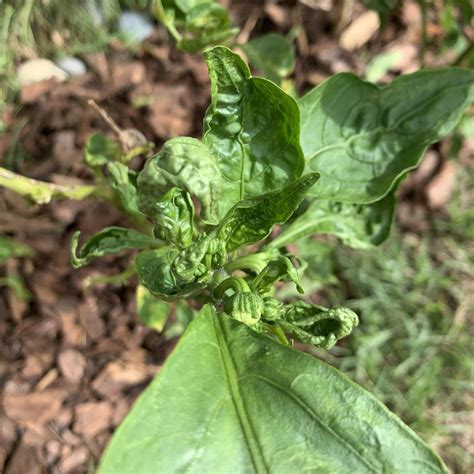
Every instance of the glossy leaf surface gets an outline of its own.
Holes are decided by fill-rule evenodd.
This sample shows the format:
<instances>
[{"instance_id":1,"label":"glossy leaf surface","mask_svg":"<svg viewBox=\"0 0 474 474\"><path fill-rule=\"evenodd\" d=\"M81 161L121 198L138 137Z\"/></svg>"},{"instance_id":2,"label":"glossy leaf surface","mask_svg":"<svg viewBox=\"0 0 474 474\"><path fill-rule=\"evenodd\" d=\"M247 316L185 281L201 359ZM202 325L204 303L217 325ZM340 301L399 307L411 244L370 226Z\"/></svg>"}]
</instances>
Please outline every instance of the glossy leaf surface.
<instances>
[{"instance_id":1,"label":"glossy leaf surface","mask_svg":"<svg viewBox=\"0 0 474 474\"><path fill-rule=\"evenodd\" d=\"M316 200L312 202L302 215L297 218L270 243L269 247L273 248L282 247L315 234L322 234L335 235L345 244L351 247L359 249L367 249L382 242L388 237L393 217L396 201L393 193L389 193L385 198L372 204L362 205L339 203L326 200Z\"/></svg>"},{"instance_id":2,"label":"glossy leaf surface","mask_svg":"<svg viewBox=\"0 0 474 474\"><path fill-rule=\"evenodd\" d=\"M156 378L141 396L109 444L99 469L100 474L123 472L175 472L264 473L312 472L331 473L361 473L400 472L447 473L441 461L416 435L369 393L326 364L313 357L284 346L225 316L219 316L207 305L192 323Z\"/></svg>"},{"instance_id":3,"label":"glossy leaf surface","mask_svg":"<svg viewBox=\"0 0 474 474\"><path fill-rule=\"evenodd\" d=\"M417 166L427 146L437 141L452 130L465 110L474 99L474 71L453 68L433 71L422 71L399 77L387 86L379 87L361 80L349 73L335 75L311 91L299 100L301 115L301 143L309 170L320 172L322 177L310 194L317 197L341 202L370 203L380 199L388 193L396 180L408 170Z\"/></svg>"},{"instance_id":4,"label":"glossy leaf surface","mask_svg":"<svg viewBox=\"0 0 474 474\"><path fill-rule=\"evenodd\" d=\"M224 47L216 47L205 53L211 79L211 103L205 118L205 132L203 140L217 158L223 179L223 191L220 203L221 215L225 214L233 205L244 199L257 196L282 187L301 175L304 167L304 160L299 141L299 112L295 101L269 80L251 77L247 66L238 55Z\"/></svg>"},{"instance_id":5,"label":"glossy leaf surface","mask_svg":"<svg viewBox=\"0 0 474 474\"><path fill-rule=\"evenodd\" d=\"M220 239L226 243L227 250L232 251L242 246L257 242L267 237L275 224L281 224L287 221L302 201L307 193L318 179L318 173L311 173L294 181L281 190L252 199L248 199L240 202L231 209L220 225L218 233Z\"/></svg>"},{"instance_id":6,"label":"glossy leaf surface","mask_svg":"<svg viewBox=\"0 0 474 474\"><path fill-rule=\"evenodd\" d=\"M93 258L118 253L124 250L131 249L143 249L153 247L157 245L157 241L151 237L140 232L130 229L118 227L109 227L104 229L87 240L79 251L77 251L80 232L77 230L72 239L71 250L72 264L74 268L79 268L89 263Z\"/></svg>"},{"instance_id":7,"label":"glossy leaf surface","mask_svg":"<svg viewBox=\"0 0 474 474\"><path fill-rule=\"evenodd\" d=\"M211 224L217 224L219 216L219 203L221 191L221 175L216 159L205 145L197 139L186 137L179 137L166 142L160 152L146 163L138 178L139 200L141 210L154 220L161 211L156 205L157 201L163 197L172 187L178 187L197 197L202 205L201 217L204 222Z\"/></svg>"}]
</instances>

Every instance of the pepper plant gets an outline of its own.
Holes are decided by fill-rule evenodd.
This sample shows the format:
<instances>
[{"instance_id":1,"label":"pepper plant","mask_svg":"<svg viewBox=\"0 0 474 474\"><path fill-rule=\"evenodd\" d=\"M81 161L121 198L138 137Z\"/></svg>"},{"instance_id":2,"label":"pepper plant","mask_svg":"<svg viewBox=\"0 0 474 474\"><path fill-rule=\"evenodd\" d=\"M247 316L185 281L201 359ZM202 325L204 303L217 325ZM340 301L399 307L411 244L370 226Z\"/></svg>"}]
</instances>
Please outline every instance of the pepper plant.
<instances>
[{"instance_id":1,"label":"pepper plant","mask_svg":"<svg viewBox=\"0 0 474 474\"><path fill-rule=\"evenodd\" d=\"M279 281L287 281L303 293L301 278L306 263L289 252L288 243L307 241L315 233L331 234L355 248L368 248L382 242L388 235L394 209L396 188L408 171L417 166L427 146L449 133L474 98L474 72L457 68L419 72L401 77L382 88L345 73L332 77L296 101L267 79L253 77L240 56L221 45L205 52L211 80L211 103L205 116L203 139L180 137L169 140L132 181L131 201L138 212L152 223L152 233L123 228L106 228L78 247L79 234L74 236L72 257L75 268L89 263L93 258L130 249L140 250L134 262L142 287L161 302L192 300L202 308L187 328L175 350L114 435L102 459L98 472L287 472L291 469L303 472L447 472L445 465L410 429L366 391L326 364L294 348L295 341L328 349L359 323L356 314L345 308L324 308L302 299L288 301L278 298Z\"/></svg>"}]
</instances>

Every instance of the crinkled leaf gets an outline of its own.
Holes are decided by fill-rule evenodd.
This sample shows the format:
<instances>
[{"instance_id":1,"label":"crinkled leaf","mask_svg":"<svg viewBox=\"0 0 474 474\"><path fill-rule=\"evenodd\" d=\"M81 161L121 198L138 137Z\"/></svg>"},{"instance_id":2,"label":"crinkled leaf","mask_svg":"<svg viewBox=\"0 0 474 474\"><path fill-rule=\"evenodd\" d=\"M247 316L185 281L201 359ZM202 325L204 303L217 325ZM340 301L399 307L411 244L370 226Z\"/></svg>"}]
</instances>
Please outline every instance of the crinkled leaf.
<instances>
[{"instance_id":1,"label":"crinkled leaf","mask_svg":"<svg viewBox=\"0 0 474 474\"><path fill-rule=\"evenodd\" d=\"M118 253L124 250L131 249L143 249L157 246L158 242L153 238L140 232L130 229L118 227L107 227L87 240L78 252L78 246L80 231L75 232L72 238L71 247L71 257L73 268L79 268L88 264L93 258Z\"/></svg>"},{"instance_id":2,"label":"crinkled leaf","mask_svg":"<svg viewBox=\"0 0 474 474\"><path fill-rule=\"evenodd\" d=\"M240 46L246 54L250 64L261 72L263 76L280 85L284 78L293 72L295 65L295 52L294 47L290 39L278 33L271 33L255 38Z\"/></svg>"},{"instance_id":3,"label":"crinkled leaf","mask_svg":"<svg viewBox=\"0 0 474 474\"><path fill-rule=\"evenodd\" d=\"M156 212L155 219L155 235L159 238L169 243L173 243L179 247L186 247L192 244L194 233L194 207L191 199L188 193L178 188L173 188L160 199L156 201L155 208Z\"/></svg>"},{"instance_id":4,"label":"crinkled leaf","mask_svg":"<svg viewBox=\"0 0 474 474\"><path fill-rule=\"evenodd\" d=\"M286 279L294 282L299 293L304 293L304 289L302 287L301 280L297 270L294 266L292 261L288 257L280 256L279 257L268 262L264 269L257 275L253 282L253 287L260 292L270 290L276 282L282 279Z\"/></svg>"},{"instance_id":5,"label":"crinkled leaf","mask_svg":"<svg viewBox=\"0 0 474 474\"><path fill-rule=\"evenodd\" d=\"M160 333L163 329L170 313L170 304L153 295L142 285L138 285L136 291L136 302L138 318L145 325L154 329Z\"/></svg>"},{"instance_id":6,"label":"crinkled leaf","mask_svg":"<svg viewBox=\"0 0 474 474\"><path fill-rule=\"evenodd\" d=\"M14 240L14 239L9 237L0 235L0 265L2 265L6 262L8 258L13 257L29 257L33 255L33 249L27 245Z\"/></svg>"},{"instance_id":7,"label":"crinkled leaf","mask_svg":"<svg viewBox=\"0 0 474 474\"><path fill-rule=\"evenodd\" d=\"M406 426L381 403L365 390L325 363L309 355L284 346L236 321L224 316L217 316L210 306L205 306L189 327L155 379L138 400L115 434L106 450L99 468L98 474L155 472L160 473L189 472L229 474L240 473L265 473L286 474L290 472L347 473L448 473L441 460Z\"/></svg>"},{"instance_id":8,"label":"crinkled leaf","mask_svg":"<svg viewBox=\"0 0 474 474\"><path fill-rule=\"evenodd\" d=\"M301 115L301 143L309 170L321 172L321 178L310 194L320 198L343 202L368 203L379 200L392 189L395 181L408 170L417 166L427 146L437 141L452 130L465 110L474 99L474 71L453 68L433 71L422 71L399 77L387 86L379 87L361 80L349 73L335 75L311 91L299 100Z\"/></svg>"},{"instance_id":9,"label":"crinkled leaf","mask_svg":"<svg viewBox=\"0 0 474 474\"><path fill-rule=\"evenodd\" d=\"M172 300L186 297L198 292L204 288L206 284L197 281L183 282L176 274L173 268L173 264L179 252L168 247L160 249L141 252L136 258L135 262L135 266L141 282L153 295L160 297L166 300Z\"/></svg>"},{"instance_id":10,"label":"crinkled leaf","mask_svg":"<svg viewBox=\"0 0 474 474\"><path fill-rule=\"evenodd\" d=\"M152 219L156 221L156 215L162 211L156 204L171 188L176 187L183 189L199 199L202 207L200 217L207 224L217 224L219 220L219 203L221 191L221 177L216 158L211 154L209 148L197 139L186 137L179 137L167 141L160 152L146 163L138 178L139 199L140 209Z\"/></svg>"},{"instance_id":11,"label":"crinkled leaf","mask_svg":"<svg viewBox=\"0 0 474 474\"><path fill-rule=\"evenodd\" d=\"M138 206L137 174L135 171L129 169L125 164L118 162L108 162L107 167L109 184L115 192L118 197L123 208L129 215L135 216L144 219L144 215L139 211Z\"/></svg>"},{"instance_id":12,"label":"crinkled leaf","mask_svg":"<svg viewBox=\"0 0 474 474\"><path fill-rule=\"evenodd\" d=\"M318 179L318 173L311 173L292 182L279 191L266 194L257 198L241 201L230 210L219 226L218 235L220 240L226 242L227 250L232 251L242 246L257 242L267 237L275 224L285 223L297 208L309 190Z\"/></svg>"},{"instance_id":13,"label":"crinkled leaf","mask_svg":"<svg viewBox=\"0 0 474 474\"><path fill-rule=\"evenodd\" d=\"M87 165L92 168L96 168L104 165L112 161L119 160L122 152L119 144L101 133L95 133L89 137L86 144L84 160Z\"/></svg>"},{"instance_id":14,"label":"crinkled leaf","mask_svg":"<svg viewBox=\"0 0 474 474\"><path fill-rule=\"evenodd\" d=\"M381 200L371 204L361 205L334 202L326 200L314 200L305 212L295 220L274 240L268 246L273 248L282 247L315 234L324 234L335 235L345 244L353 248L366 249L381 243L388 237L393 217L396 200L392 192Z\"/></svg>"},{"instance_id":15,"label":"crinkled leaf","mask_svg":"<svg viewBox=\"0 0 474 474\"><path fill-rule=\"evenodd\" d=\"M270 81L260 78L251 77L247 66L240 57L225 47L217 47L205 53L211 79L211 104L205 116L205 132L203 140L217 158L223 181L223 191L220 201L221 216L225 214L233 205L244 199L257 196L280 188L301 175L304 167L304 160L299 141L299 114L297 105L293 99Z\"/></svg>"},{"instance_id":16,"label":"crinkled leaf","mask_svg":"<svg viewBox=\"0 0 474 474\"><path fill-rule=\"evenodd\" d=\"M286 306L285 311L285 315L278 322L281 327L301 342L328 349L334 346L338 340L348 335L354 327L358 325L358 319L356 314L348 308L338 308L328 309L321 306L301 302L297 302Z\"/></svg>"}]
</instances>

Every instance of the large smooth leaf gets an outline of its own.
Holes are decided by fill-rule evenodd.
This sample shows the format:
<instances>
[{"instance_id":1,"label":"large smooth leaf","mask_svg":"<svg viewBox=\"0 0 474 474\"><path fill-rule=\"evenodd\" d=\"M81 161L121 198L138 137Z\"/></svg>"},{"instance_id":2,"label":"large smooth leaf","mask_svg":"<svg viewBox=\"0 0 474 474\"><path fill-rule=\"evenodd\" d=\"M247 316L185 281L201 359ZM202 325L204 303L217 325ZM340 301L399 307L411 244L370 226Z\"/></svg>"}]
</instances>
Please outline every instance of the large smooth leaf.
<instances>
[{"instance_id":1,"label":"large smooth leaf","mask_svg":"<svg viewBox=\"0 0 474 474\"><path fill-rule=\"evenodd\" d=\"M225 47L216 47L205 53L211 79L211 103L205 118L205 133L203 139L217 158L223 179L223 191L220 203L221 215L225 213L235 204L244 199L257 196L280 188L301 175L304 167L304 160L299 141L299 112L296 102L273 83L265 79L251 77L249 69L240 57Z\"/></svg>"},{"instance_id":2,"label":"large smooth leaf","mask_svg":"<svg viewBox=\"0 0 474 474\"><path fill-rule=\"evenodd\" d=\"M464 111L474 99L474 71L453 68L433 71L422 71L398 78L387 86L379 87L361 80L349 73L335 75L311 91L299 100L301 115L301 143L309 170L321 172L321 179L310 193L316 197L343 202L368 203L379 200L389 192L396 180L408 170L417 166L427 146L443 137L453 129Z\"/></svg>"},{"instance_id":3,"label":"large smooth leaf","mask_svg":"<svg viewBox=\"0 0 474 474\"><path fill-rule=\"evenodd\" d=\"M315 234L324 234L335 235L345 244L351 247L359 249L368 249L383 242L388 237L393 217L396 200L392 192L376 203L365 205L339 203L326 200L316 200L311 203L304 213L292 222L280 235L269 244L269 248L283 247L289 244Z\"/></svg>"},{"instance_id":4,"label":"large smooth leaf","mask_svg":"<svg viewBox=\"0 0 474 474\"><path fill-rule=\"evenodd\" d=\"M291 216L319 177L318 173L311 173L292 182L281 190L263 195L257 198L244 200L235 205L225 217L219 226L218 233L219 239L226 242L227 251L232 251L242 246L257 242L267 237L275 224L285 223Z\"/></svg>"},{"instance_id":5,"label":"large smooth leaf","mask_svg":"<svg viewBox=\"0 0 474 474\"><path fill-rule=\"evenodd\" d=\"M217 314L207 305L191 324L161 371L139 399L109 444L99 468L99 474L152 472L161 473L283 473L293 472L340 473L443 473L448 472L438 457L407 427L370 394L350 381L338 371L311 356L283 346L266 336L259 334L238 322Z\"/></svg>"},{"instance_id":6,"label":"large smooth leaf","mask_svg":"<svg viewBox=\"0 0 474 474\"><path fill-rule=\"evenodd\" d=\"M140 209L154 220L156 215L161 213L161 209L156 206L158 200L173 187L178 187L197 197L201 203L201 217L204 222L217 225L219 217L219 202L221 190L221 176L217 161L208 148L203 143L196 139L188 137L179 137L167 141L160 152L146 163L138 178L139 199Z\"/></svg>"}]
</instances>

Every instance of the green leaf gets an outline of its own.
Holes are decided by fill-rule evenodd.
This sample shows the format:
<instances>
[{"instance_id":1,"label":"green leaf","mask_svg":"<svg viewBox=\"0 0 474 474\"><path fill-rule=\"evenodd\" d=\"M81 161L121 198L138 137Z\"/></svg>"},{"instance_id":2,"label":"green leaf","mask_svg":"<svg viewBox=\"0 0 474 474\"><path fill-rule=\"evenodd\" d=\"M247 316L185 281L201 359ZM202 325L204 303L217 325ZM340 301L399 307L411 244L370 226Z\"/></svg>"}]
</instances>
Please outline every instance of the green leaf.
<instances>
[{"instance_id":1,"label":"green leaf","mask_svg":"<svg viewBox=\"0 0 474 474\"><path fill-rule=\"evenodd\" d=\"M464 111L474 99L474 71L451 68L431 71L422 71L399 77L387 86L379 87L361 80L349 73L335 75L305 95L299 102L301 114L301 143L309 170L318 171L322 176L310 195L341 202L366 203L377 201L387 194L400 176L417 166L427 146L439 140L453 129Z\"/></svg>"},{"instance_id":2,"label":"green leaf","mask_svg":"<svg viewBox=\"0 0 474 474\"><path fill-rule=\"evenodd\" d=\"M169 323L164 331L164 338L168 340L178 336L181 336L188 326L197 315L197 311L192 308L185 300L181 301L177 301L175 305L175 320Z\"/></svg>"},{"instance_id":3,"label":"green leaf","mask_svg":"<svg viewBox=\"0 0 474 474\"><path fill-rule=\"evenodd\" d=\"M223 190L220 201L221 216L225 214L233 205L244 199L257 196L280 188L302 175L304 160L299 141L299 114L297 105L293 99L270 81L260 78L251 77L247 66L240 57L225 47L217 47L205 53L211 79L211 104L205 116L205 132L203 140L217 158L223 181Z\"/></svg>"},{"instance_id":4,"label":"green leaf","mask_svg":"<svg viewBox=\"0 0 474 474\"><path fill-rule=\"evenodd\" d=\"M25 282L21 276L17 274L13 274L5 277L0 277L0 287L4 286L14 293L17 298L24 301L33 301L33 296L26 285Z\"/></svg>"},{"instance_id":5,"label":"green leaf","mask_svg":"<svg viewBox=\"0 0 474 474\"><path fill-rule=\"evenodd\" d=\"M178 251L167 247L160 249L141 252L136 258L135 263L136 269L142 284L154 295L166 300L171 301L180 298L187 297L200 291L206 287L205 283L192 280L188 282L181 280L174 270L174 262L179 253ZM197 263L193 270L199 265Z\"/></svg>"},{"instance_id":6,"label":"green leaf","mask_svg":"<svg viewBox=\"0 0 474 474\"><path fill-rule=\"evenodd\" d=\"M210 0L157 0L154 5L155 13L158 19L165 25L176 41L178 49L188 52L193 53L199 52L205 48L215 44L222 43L236 34L238 29L232 27L230 18L225 8L216 1Z\"/></svg>"},{"instance_id":7,"label":"green leaf","mask_svg":"<svg viewBox=\"0 0 474 474\"><path fill-rule=\"evenodd\" d=\"M269 244L269 248L283 247L289 244L315 234L325 234L334 235L340 239L344 244L357 249L369 249L381 243L388 237L393 217L396 200L392 192L381 200L371 204L363 205L340 203L324 200L314 200L305 212L295 220L275 239Z\"/></svg>"},{"instance_id":8,"label":"green leaf","mask_svg":"<svg viewBox=\"0 0 474 474\"><path fill-rule=\"evenodd\" d=\"M124 250L131 249L142 249L154 247L159 243L155 239L147 235L134 230L118 227L107 227L87 240L80 250L77 252L80 233L80 231L75 232L72 238L71 247L71 258L73 268L79 268L88 264L93 258L118 253Z\"/></svg>"},{"instance_id":9,"label":"green leaf","mask_svg":"<svg viewBox=\"0 0 474 474\"><path fill-rule=\"evenodd\" d=\"M11 257L31 257L34 253L32 248L27 245L14 240L14 239L9 237L0 235L0 265L2 265Z\"/></svg>"},{"instance_id":10,"label":"green leaf","mask_svg":"<svg viewBox=\"0 0 474 474\"><path fill-rule=\"evenodd\" d=\"M89 137L86 144L84 160L87 165L92 168L96 168L113 161L119 160L121 155L121 149L119 144L101 133L95 133Z\"/></svg>"},{"instance_id":11,"label":"green leaf","mask_svg":"<svg viewBox=\"0 0 474 474\"><path fill-rule=\"evenodd\" d=\"M219 226L218 235L220 240L226 242L227 250L232 251L242 246L257 242L267 237L275 224L284 224L297 208L309 190L318 179L319 175L315 173L310 173L290 183L282 190L266 194L257 198L241 201L230 210Z\"/></svg>"},{"instance_id":12,"label":"green leaf","mask_svg":"<svg viewBox=\"0 0 474 474\"><path fill-rule=\"evenodd\" d=\"M138 178L139 202L142 211L154 220L161 211L157 203L171 188L176 187L181 188L199 199L202 207L200 217L207 224L217 224L219 220L219 201L221 197L221 175L216 159L205 145L197 139L186 137L179 137L167 141L160 152L146 163Z\"/></svg>"},{"instance_id":13,"label":"green leaf","mask_svg":"<svg viewBox=\"0 0 474 474\"><path fill-rule=\"evenodd\" d=\"M347 308L336 308L328 309L321 306L299 302L285 306L285 314L282 320L277 321L283 330L290 333L301 342L328 349L334 346L338 340L349 335L354 327L358 325L358 317L354 312Z\"/></svg>"},{"instance_id":14,"label":"green leaf","mask_svg":"<svg viewBox=\"0 0 474 474\"><path fill-rule=\"evenodd\" d=\"M279 256L278 258L271 260L252 282L253 287L260 292L264 291L266 292L272 289L276 282L284 278L288 279L296 284L296 286L299 293L304 293L304 289L302 287L301 280L298 272L289 258L284 256Z\"/></svg>"},{"instance_id":15,"label":"green leaf","mask_svg":"<svg viewBox=\"0 0 474 474\"><path fill-rule=\"evenodd\" d=\"M293 72L295 65L295 51L292 42L286 37L277 33L271 33L257 37L240 46L246 54L250 64L260 71L264 76L275 83L280 86L283 79Z\"/></svg>"},{"instance_id":16,"label":"green leaf","mask_svg":"<svg viewBox=\"0 0 474 474\"><path fill-rule=\"evenodd\" d=\"M141 322L147 326L152 328L159 332L163 330L170 312L170 304L153 295L142 285L138 285L136 291L136 302L138 317Z\"/></svg>"},{"instance_id":17,"label":"green leaf","mask_svg":"<svg viewBox=\"0 0 474 474\"><path fill-rule=\"evenodd\" d=\"M125 164L118 162L107 162L108 180L110 185L118 197L123 208L129 215L144 219L144 215L140 211L138 207L137 174L135 171L129 169Z\"/></svg>"},{"instance_id":18,"label":"green leaf","mask_svg":"<svg viewBox=\"0 0 474 474\"><path fill-rule=\"evenodd\" d=\"M173 243L179 247L186 247L192 244L195 231L194 226L194 207L190 195L186 192L178 188L173 188L165 194L162 199L156 201L155 208L156 212L155 219L155 235L159 238L169 243Z\"/></svg>"},{"instance_id":19,"label":"green leaf","mask_svg":"<svg viewBox=\"0 0 474 474\"><path fill-rule=\"evenodd\" d=\"M106 450L99 468L99 474L143 472L173 473L177 472L260 473L316 472L327 473L448 473L443 463L416 435L369 393L320 360L282 345L225 316L217 316L210 306L205 306L190 326L158 375L137 401L132 410L115 434Z\"/></svg>"}]
</instances>

